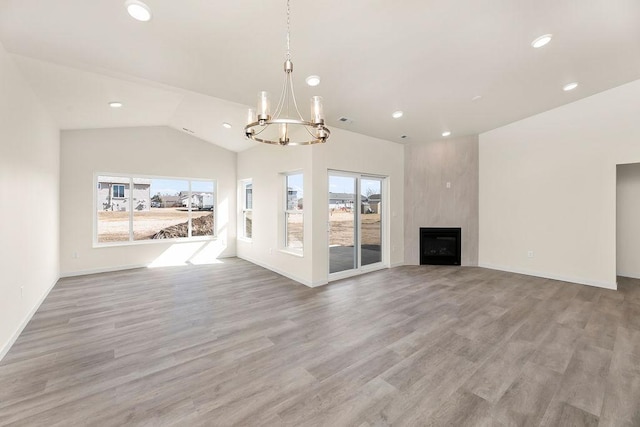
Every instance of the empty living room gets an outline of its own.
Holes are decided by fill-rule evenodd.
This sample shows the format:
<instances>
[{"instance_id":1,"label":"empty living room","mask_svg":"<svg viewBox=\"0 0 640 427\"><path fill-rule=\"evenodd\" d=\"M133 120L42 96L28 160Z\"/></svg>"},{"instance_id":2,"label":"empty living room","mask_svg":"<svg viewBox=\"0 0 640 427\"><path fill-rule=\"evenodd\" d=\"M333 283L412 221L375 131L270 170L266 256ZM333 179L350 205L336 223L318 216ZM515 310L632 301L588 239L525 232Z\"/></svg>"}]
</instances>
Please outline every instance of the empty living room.
<instances>
[{"instance_id":1,"label":"empty living room","mask_svg":"<svg viewBox=\"0 0 640 427\"><path fill-rule=\"evenodd\" d=\"M0 426L640 426L640 0L334 1L0 0Z\"/></svg>"}]
</instances>

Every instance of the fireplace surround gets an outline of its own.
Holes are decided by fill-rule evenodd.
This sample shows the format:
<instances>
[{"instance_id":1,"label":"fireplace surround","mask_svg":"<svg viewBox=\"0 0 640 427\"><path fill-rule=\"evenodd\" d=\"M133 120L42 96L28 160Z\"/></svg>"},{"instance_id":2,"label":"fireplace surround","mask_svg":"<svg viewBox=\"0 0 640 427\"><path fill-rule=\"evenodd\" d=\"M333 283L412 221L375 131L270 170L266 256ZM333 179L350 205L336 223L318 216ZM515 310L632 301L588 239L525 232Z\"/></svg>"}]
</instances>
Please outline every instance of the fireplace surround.
<instances>
[{"instance_id":1,"label":"fireplace surround","mask_svg":"<svg viewBox=\"0 0 640 427\"><path fill-rule=\"evenodd\" d=\"M461 265L461 228L420 228L420 265Z\"/></svg>"}]
</instances>

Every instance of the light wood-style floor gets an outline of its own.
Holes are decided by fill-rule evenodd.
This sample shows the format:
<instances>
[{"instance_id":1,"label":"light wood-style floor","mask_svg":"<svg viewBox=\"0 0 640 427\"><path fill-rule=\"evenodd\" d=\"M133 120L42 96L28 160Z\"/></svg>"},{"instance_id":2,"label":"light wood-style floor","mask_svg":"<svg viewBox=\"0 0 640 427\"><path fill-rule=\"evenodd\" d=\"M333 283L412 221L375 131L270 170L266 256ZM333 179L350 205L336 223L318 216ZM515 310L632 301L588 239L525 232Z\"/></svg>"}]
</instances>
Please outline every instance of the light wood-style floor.
<instances>
[{"instance_id":1,"label":"light wood-style floor","mask_svg":"<svg viewBox=\"0 0 640 427\"><path fill-rule=\"evenodd\" d=\"M291 425L302 426L447 425L640 426L640 282L621 278L618 292L478 268L413 266L379 271L312 290L240 259L226 259L219 265L137 270L63 279L56 286L0 365L0 425L120 426L125 425Z\"/></svg>"}]
</instances>

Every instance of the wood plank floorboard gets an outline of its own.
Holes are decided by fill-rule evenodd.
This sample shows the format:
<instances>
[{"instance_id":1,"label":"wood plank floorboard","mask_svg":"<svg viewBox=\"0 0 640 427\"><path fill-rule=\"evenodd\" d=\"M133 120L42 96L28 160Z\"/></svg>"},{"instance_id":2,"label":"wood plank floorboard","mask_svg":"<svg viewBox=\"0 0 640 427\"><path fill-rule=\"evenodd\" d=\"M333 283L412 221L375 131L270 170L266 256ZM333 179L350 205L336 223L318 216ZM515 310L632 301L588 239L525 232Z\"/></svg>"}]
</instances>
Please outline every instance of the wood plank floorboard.
<instances>
[{"instance_id":1,"label":"wood plank floorboard","mask_svg":"<svg viewBox=\"0 0 640 427\"><path fill-rule=\"evenodd\" d=\"M432 266L407 266L375 272L312 289L240 259L231 258L212 265L140 269L60 279L0 365L0 426L121 426L125 425L252 426L386 426L390 425L475 426L640 426L640 280L620 278L618 292L481 268Z\"/></svg>"}]
</instances>

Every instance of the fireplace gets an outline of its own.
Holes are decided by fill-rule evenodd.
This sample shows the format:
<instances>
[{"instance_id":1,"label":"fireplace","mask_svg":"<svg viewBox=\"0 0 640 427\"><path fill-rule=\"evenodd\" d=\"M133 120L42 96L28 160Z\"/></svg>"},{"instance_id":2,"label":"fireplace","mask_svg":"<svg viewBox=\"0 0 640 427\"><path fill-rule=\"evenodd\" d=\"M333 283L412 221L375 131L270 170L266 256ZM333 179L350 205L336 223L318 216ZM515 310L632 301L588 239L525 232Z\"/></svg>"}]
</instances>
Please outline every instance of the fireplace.
<instances>
[{"instance_id":1,"label":"fireplace","mask_svg":"<svg viewBox=\"0 0 640 427\"><path fill-rule=\"evenodd\" d=\"M420 228L420 265L461 265L461 228Z\"/></svg>"}]
</instances>

